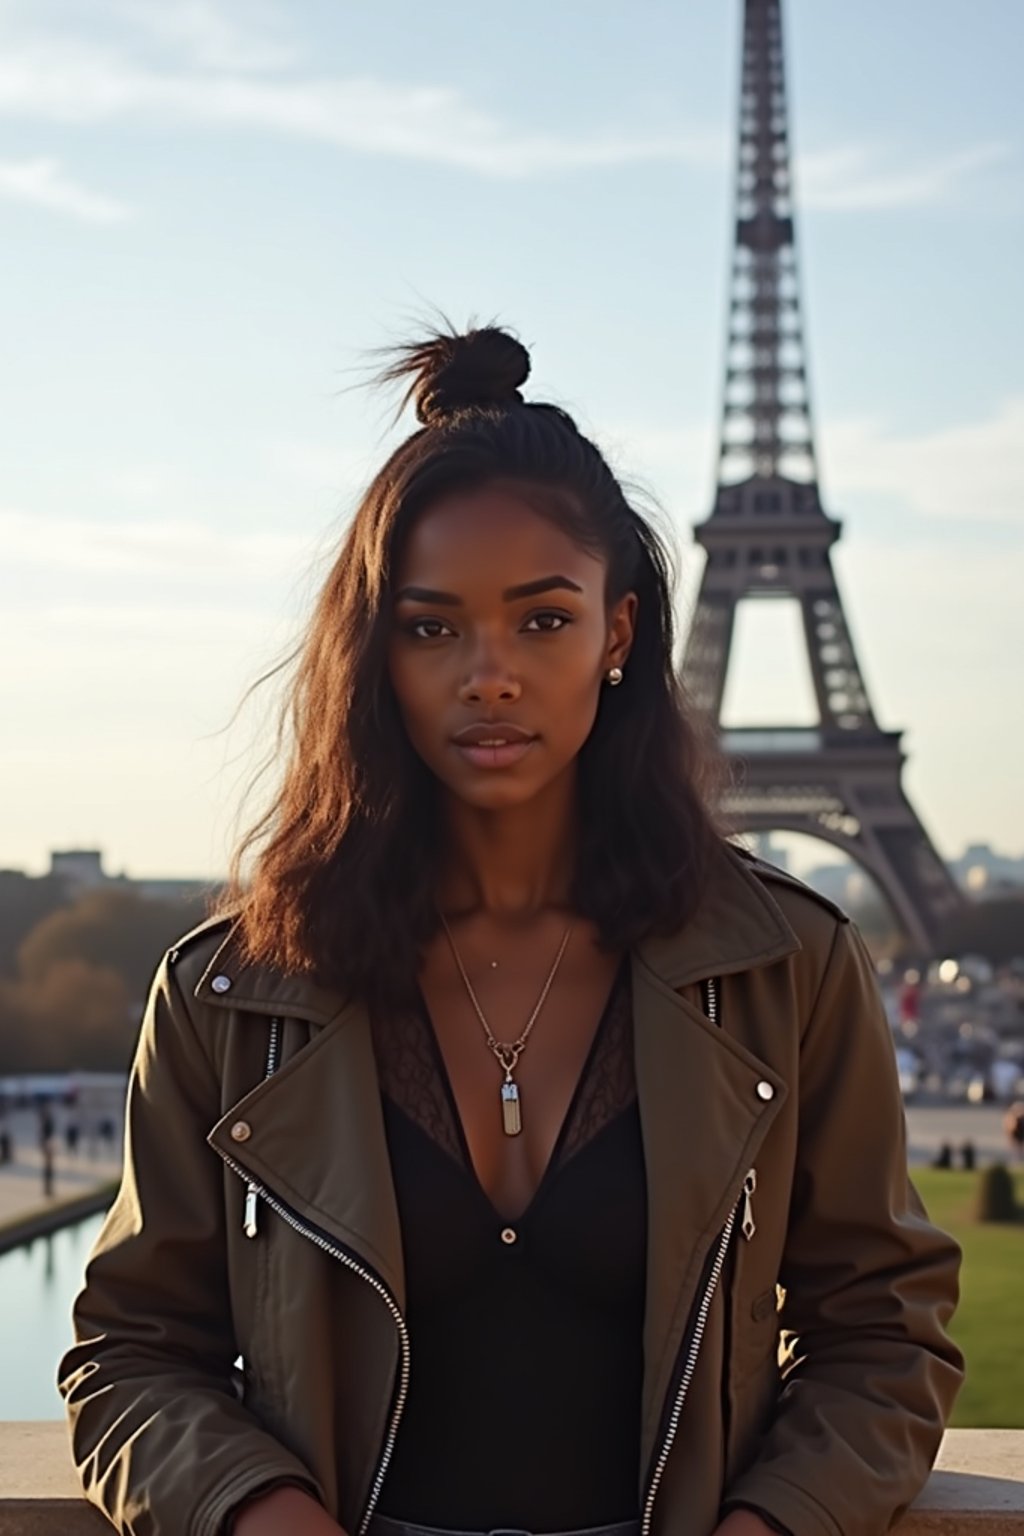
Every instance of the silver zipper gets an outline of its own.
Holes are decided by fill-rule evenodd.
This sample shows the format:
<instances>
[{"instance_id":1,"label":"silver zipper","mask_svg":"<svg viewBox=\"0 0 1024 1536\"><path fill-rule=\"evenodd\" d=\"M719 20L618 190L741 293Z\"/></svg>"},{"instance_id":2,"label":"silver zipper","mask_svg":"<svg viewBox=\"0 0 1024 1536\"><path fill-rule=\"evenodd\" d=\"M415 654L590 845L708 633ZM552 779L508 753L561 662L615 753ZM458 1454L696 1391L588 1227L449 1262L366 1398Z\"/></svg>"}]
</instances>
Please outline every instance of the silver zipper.
<instances>
[{"instance_id":1,"label":"silver zipper","mask_svg":"<svg viewBox=\"0 0 1024 1536\"><path fill-rule=\"evenodd\" d=\"M755 1233L752 1198L756 1188L757 1178L755 1169L750 1169L744 1179L742 1190L724 1225L707 1282L701 1298L672 1409L651 1478L644 1506L639 1536L649 1536L655 1502L673 1444L696 1366L712 1301L718 1286L741 1204L743 1208L741 1230L748 1241ZM711 1024L718 1025L718 997L716 980L707 978L705 994L707 1016Z\"/></svg>"},{"instance_id":2,"label":"silver zipper","mask_svg":"<svg viewBox=\"0 0 1024 1536\"><path fill-rule=\"evenodd\" d=\"M258 1227L257 1219L259 1187L255 1181L248 1179L243 1218L243 1226L246 1236L250 1239L256 1239ZM280 1043L281 1021L278 1017L272 1017L270 1023L270 1029L264 1081L273 1076L277 1069Z\"/></svg>"},{"instance_id":3,"label":"silver zipper","mask_svg":"<svg viewBox=\"0 0 1024 1536\"><path fill-rule=\"evenodd\" d=\"M270 1023L270 1030L265 1078L273 1076L277 1069L280 1043L281 1021L280 1017L272 1017Z\"/></svg>"},{"instance_id":4,"label":"silver zipper","mask_svg":"<svg viewBox=\"0 0 1024 1536\"><path fill-rule=\"evenodd\" d=\"M743 1189L743 1214L741 1224L741 1230L744 1237L748 1242L755 1236L756 1229L753 1214L753 1196L757 1187L757 1176L756 1169L752 1168L748 1172L744 1180Z\"/></svg>"},{"instance_id":5,"label":"silver zipper","mask_svg":"<svg viewBox=\"0 0 1024 1536\"><path fill-rule=\"evenodd\" d=\"M641 1521L640 1536L649 1536L655 1501L676 1434L684 1405L695 1370L712 1300L720 1279L740 1203L738 1199L724 1226L706 1286L702 1295L678 1387L660 1451L652 1474Z\"/></svg>"},{"instance_id":6,"label":"silver zipper","mask_svg":"<svg viewBox=\"0 0 1024 1536\"><path fill-rule=\"evenodd\" d=\"M385 1303L398 1330L400 1346L400 1361L398 1387L387 1433L364 1513L355 1536L364 1536L380 1495L396 1442L399 1425L408 1395L410 1372L410 1341L408 1327L395 1299L380 1277L363 1266L343 1248L333 1242L316 1229L308 1226L262 1184L251 1179L250 1174L232 1158L218 1148L226 1165L247 1183L250 1192L261 1199L294 1230L367 1282Z\"/></svg>"}]
</instances>

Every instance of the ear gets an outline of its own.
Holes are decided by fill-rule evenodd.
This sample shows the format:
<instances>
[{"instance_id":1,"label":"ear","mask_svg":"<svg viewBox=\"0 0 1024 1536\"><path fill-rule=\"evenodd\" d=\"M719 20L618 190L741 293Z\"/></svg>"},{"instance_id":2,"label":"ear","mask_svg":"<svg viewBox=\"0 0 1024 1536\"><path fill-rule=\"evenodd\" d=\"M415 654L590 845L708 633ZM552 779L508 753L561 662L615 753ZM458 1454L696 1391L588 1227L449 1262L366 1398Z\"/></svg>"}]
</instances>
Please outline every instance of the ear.
<instances>
[{"instance_id":1,"label":"ear","mask_svg":"<svg viewBox=\"0 0 1024 1536\"><path fill-rule=\"evenodd\" d=\"M606 669L615 666L624 667L632 647L638 607L637 595L633 592L628 592L618 601L609 616L608 640L603 664Z\"/></svg>"}]
</instances>

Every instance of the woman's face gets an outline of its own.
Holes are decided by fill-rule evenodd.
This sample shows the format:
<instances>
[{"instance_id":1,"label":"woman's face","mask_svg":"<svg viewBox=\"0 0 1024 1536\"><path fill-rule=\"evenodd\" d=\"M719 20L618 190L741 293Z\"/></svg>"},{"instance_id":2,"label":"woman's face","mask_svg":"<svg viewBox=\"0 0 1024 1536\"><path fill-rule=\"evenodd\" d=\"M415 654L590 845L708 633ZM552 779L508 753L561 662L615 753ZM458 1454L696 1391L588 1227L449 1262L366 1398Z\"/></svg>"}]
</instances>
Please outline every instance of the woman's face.
<instances>
[{"instance_id":1,"label":"woman's face","mask_svg":"<svg viewBox=\"0 0 1024 1536\"><path fill-rule=\"evenodd\" d=\"M440 782L459 799L481 808L497 809L526 803L570 768L592 729L606 670L625 664L633 634L637 598L630 592L608 613L605 606L606 560L584 550L512 489L494 485L444 496L422 513L411 528L395 577L389 671L402 718L413 746Z\"/></svg>"}]
</instances>

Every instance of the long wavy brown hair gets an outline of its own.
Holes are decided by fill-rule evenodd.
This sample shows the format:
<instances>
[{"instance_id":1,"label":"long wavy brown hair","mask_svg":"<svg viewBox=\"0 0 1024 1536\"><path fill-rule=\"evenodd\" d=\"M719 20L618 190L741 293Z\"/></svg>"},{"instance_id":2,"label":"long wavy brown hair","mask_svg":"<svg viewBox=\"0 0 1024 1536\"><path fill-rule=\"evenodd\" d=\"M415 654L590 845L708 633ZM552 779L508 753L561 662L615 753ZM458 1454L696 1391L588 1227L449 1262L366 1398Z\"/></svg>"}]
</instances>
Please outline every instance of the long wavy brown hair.
<instances>
[{"instance_id":1,"label":"long wavy brown hair","mask_svg":"<svg viewBox=\"0 0 1024 1536\"><path fill-rule=\"evenodd\" d=\"M289 973L306 972L377 1009L404 1005L414 993L421 947L439 928L436 897L441 849L437 783L407 739L389 679L387 659L392 613L392 578L413 520L443 493L511 479L538 492L540 509L582 546L605 557L608 608L631 590L638 596L637 627L623 684L603 691L595 724L579 755L580 839L571 898L575 911L594 922L604 945L619 947L683 926L698 902L717 834L710 805L716 779L713 756L688 713L674 665L673 564L666 542L636 509L601 454L565 411L549 403L524 402L519 389L529 370L529 354L509 332L491 327L462 334L444 330L400 348L381 377L406 382L422 425L386 460L363 497L313 611L282 712L279 740L287 757L273 802L236 848L221 910L234 912L246 957Z\"/></svg>"}]
</instances>

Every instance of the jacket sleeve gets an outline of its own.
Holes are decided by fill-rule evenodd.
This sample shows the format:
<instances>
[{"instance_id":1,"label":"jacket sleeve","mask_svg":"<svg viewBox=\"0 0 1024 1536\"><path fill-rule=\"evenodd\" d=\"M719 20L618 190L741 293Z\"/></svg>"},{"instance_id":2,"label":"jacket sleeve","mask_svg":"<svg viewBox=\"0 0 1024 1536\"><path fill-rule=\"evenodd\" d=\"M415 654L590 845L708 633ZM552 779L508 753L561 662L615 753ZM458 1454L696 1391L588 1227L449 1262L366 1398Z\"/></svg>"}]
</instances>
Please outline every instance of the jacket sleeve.
<instances>
[{"instance_id":1,"label":"jacket sleeve","mask_svg":"<svg viewBox=\"0 0 1024 1536\"><path fill-rule=\"evenodd\" d=\"M151 989L129 1083L124 1171L120 1190L97 1240L74 1311L74 1344L61 1362L58 1379L70 1420L73 1456L86 1495L125 1536L221 1536L237 1503L267 1484L288 1479L321 1496L305 1465L259 1425L239 1400L232 1377L236 1352L228 1291L221 1162L205 1141L208 1128L221 1116L218 1083L190 1019L173 968L166 958Z\"/></svg>"},{"instance_id":2,"label":"jacket sleeve","mask_svg":"<svg viewBox=\"0 0 1024 1536\"><path fill-rule=\"evenodd\" d=\"M727 1501L761 1508L796 1536L878 1536L902 1513L927 1480L962 1374L962 1357L944 1332L958 1296L959 1249L952 1239L931 1226L907 1173L905 1124L891 1037L868 953L854 926L842 922L835 930L830 956L800 1050L797 1164L780 1283L786 1292L781 1317L783 1385L776 1412L756 1461L728 1490Z\"/></svg>"}]
</instances>

